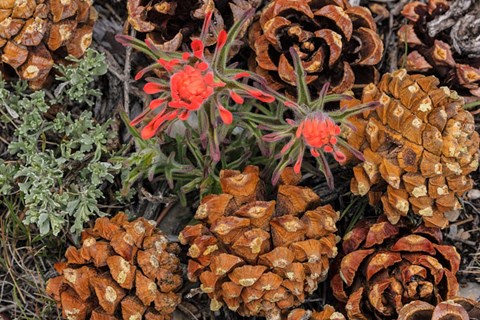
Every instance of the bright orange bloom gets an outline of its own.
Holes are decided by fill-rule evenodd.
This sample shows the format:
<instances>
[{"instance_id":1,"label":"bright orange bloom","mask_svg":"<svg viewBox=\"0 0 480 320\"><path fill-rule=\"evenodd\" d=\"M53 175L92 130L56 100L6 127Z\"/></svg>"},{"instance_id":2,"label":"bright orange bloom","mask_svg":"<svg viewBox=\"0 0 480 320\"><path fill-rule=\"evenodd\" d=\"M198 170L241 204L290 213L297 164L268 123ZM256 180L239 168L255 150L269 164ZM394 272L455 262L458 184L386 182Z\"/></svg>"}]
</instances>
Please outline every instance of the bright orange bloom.
<instances>
[{"instance_id":1,"label":"bright orange bloom","mask_svg":"<svg viewBox=\"0 0 480 320\"><path fill-rule=\"evenodd\" d=\"M335 122L324 113L317 113L312 116L305 119L300 125L297 131L297 139L302 135L307 145L313 148L321 148L323 147L326 152L332 152L331 148L338 142L336 136L340 135L341 130L339 126L335 124Z\"/></svg>"},{"instance_id":2,"label":"bright orange bloom","mask_svg":"<svg viewBox=\"0 0 480 320\"><path fill-rule=\"evenodd\" d=\"M202 105L214 92L214 88L226 86L223 82L215 82L213 72L209 71L207 63L198 63L193 66L187 65L182 69L173 74L170 79L170 87L172 100L167 104L173 108L184 108L190 111L198 110Z\"/></svg>"},{"instance_id":3,"label":"bright orange bloom","mask_svg":"<svg viewBox=\"0 0 480 320\"><path fill-rule=\"evenodd\" d=\"M328 153L332 153L335 159L339 162L344 162L346 158L342 151L339 150L337 146L337 137L341 132L341 128L326 114L322 112L316 112L303 120L298 127L296 133L296 138L301 138L302 136L305 143L310 149L311 154L315 157L319 156L321 151L324 151ZM296 166L296 170L300 171L301 160L298 160Z\"/></svg>"}]
</instances>

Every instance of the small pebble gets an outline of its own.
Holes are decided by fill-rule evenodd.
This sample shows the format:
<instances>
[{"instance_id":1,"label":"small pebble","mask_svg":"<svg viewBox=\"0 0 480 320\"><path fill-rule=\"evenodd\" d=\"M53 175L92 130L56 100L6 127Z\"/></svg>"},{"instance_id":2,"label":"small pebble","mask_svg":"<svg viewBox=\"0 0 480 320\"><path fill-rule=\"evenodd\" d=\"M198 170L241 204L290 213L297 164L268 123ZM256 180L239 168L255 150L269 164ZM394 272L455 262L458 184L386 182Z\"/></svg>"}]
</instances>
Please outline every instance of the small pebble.
<instances>
[{"instance_id":1,"label":"small pebble","mask_svg":"<svg viewBox=\"0 0 480 320\"><path fill-rule=\"evenodd\" d=\"M480 299L480 284L473 282L468 282L467 284L463 285L461 285L458 296L464 297L477 301Z\"/></svg>"},{"instance_id":2,"label":"small pebble","mask_svg":"<svg viewBox=\"0 0 480 320\"><path fill-rule=\"evenodd\" d=\"M461 211L459 210L450 210L452 211L445 212L444 215L450 222L456 222L459 216Z\"/></svg>"},{"instance_id":3,"label":"small pebble","mask_svg":"<svg viewBox=\"0 0 480 320\"><path fill-rule=\"evenodd\" d=\"M470 190L467 194L467 198L470 200L476 200L480 198L480 190L476 189L474 189Z\"/></svg>"}]
</instances>

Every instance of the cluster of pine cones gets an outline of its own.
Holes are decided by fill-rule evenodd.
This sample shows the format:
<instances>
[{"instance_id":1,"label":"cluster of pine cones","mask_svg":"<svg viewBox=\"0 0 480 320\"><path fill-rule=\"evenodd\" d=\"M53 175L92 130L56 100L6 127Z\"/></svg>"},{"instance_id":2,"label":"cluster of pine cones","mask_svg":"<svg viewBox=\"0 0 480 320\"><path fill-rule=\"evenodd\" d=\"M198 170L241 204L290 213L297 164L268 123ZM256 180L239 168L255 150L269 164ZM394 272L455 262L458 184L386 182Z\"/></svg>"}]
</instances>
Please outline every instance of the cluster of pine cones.
<instances>
[{"instance_id":1,"label":"cluster of pine cones","mask_svg":"<svg viewBox=\"0 0 480 320\"><path fill-rule=\"evenodd\" d=\"M128 26L163 51L176 51L199 35L207 10L214 13L205 43L207 47L214 45L221 30L227 30L251 10L257 13L243 30L232 60L263 77L270 87L288 96L296 95L296 75L290 49L296 50L305 71L305 79L313 96L318 95L327 82L331 93L348 93L357 97L341 103L344 108L379 100L382 106L350 118L351 128L343 128L348 143L363 153L365 161L354 165L351 193L368 197L370 204L382 206L384 214L377 218L360 220L342 239L336 232L340 213L321 199L311 188L299 186L301 179L291 168L284 169L278 186L267 184L257 167L249 166L242 171L224 170L220 174L221 193L204 196L195 214L195 223L184 228L177 239L187 252L188 260L184 269L179 258L182 248L157 229L154 222L139 218L130 222L122 212L111 219L102 217L82 233L81 248L69 247L65 254L66 260L55 265L58 276L48 281L47 292L58 304L64 318L71 320L149 319L169 320L182 299L181 287L185 279L199 283L200 291L210 299L210 309L215 312L228 309L242 316L265 317L270 320L343 319L480 319L480 304L457 296L459 288L456 275L460 267L460 256L454 247L443 242L441 229L448 226L448 213L461 208L460 197L474 186L470 175L479 165L479 137L472 114L464 109L465 97L480 96L480 48L461 38L469 31L460 28L454 19L473 11L472 29L480 30L480 9L477 2L465 0L426 0L407 3L401 11L404 21L395 31L398 42L399 65L407 68L383 74L381 66L385 54L384 37L378 30L377 18L367 7L354 5L345 0L127 0ZM0 0L0 49L1 71L27 81L32 89L41 89L52 77L55 64L67 63L66 56L81 57L90 45L97 14L92 0ZM329 283L335 304L311 309L301 309L323 281ZM405 219L408 214L419 219Z\"/></svg>"},{"instance_id":2,"label":"cluster of pine cones","mask_svg":"<svg viewBox=\"0 0 480 320\"><path fill-rule=\"evenodd\" d=\"M460 256L455 247L444 243L441 228L427 226L423 223L414 227L405 219L393 225L385 215L375 219L362 219L344 236L340 246L336 225L340 214L329 205L321 205L321 199L312 189L296 185L300 180L290 167L283 171L280 186L268 186L260 176L258 167L248 166L244 171L224 170L221 174L222 193L209 195L203 198L195 214L196 224L186 226L178 237L181 244L187 246L188 263L185 272L189 281L199 282L201 291L210 297L210 309L215 312L225 307L243 316L261 316L270 320L373 319L477 319L480 314L480 303L457 296L459 285L456 278L460 265ZM182 270L178 256L181 247L155 228L155 222L139 218L129 223L126 214L121 213L110 219L104 217L97 219L93 228L87 229L82 233L81 248L69 247L65 254L66 261L54 265L60 275L48 281L47 291L57 302L65 319L125 319L172 319L172 313L181 300ZM327 305L321 311L301 309L311 294L327 279L337 301L335 307Z\"/></svg>"}]
</instances>

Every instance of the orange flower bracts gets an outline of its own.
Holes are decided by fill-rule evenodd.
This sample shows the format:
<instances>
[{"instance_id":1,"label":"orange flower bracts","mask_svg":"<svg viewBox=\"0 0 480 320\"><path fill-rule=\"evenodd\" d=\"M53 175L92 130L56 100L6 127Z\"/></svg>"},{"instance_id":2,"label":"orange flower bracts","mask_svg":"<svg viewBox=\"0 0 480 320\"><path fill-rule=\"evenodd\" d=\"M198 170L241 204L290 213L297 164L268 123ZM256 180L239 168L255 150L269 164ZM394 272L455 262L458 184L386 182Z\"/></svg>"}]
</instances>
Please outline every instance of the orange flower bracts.
<instances>
[{"instance_id":1,"label":"orange flower bracts","mask_svg":"<svg viewBox=\"0 0 480 320\"><path fill-rule=\"evenodd\" d=\"M163 77L159 78L149 78L149 82L144 87L145 94L160 95L151 101L148 108L131 122L131 125L137 125L150 113L155 112L156 114L142 130L141 134L144 139L152 138L164 125L176 120L186 120L192 112L201 112L204 114L199 116L199 126L202 131L207 132L209 127L217 123L216 115L219 115L223 123L230 125L234 119L228 105L232 102L236 104L243 104L246 97L250 97L265 102L271 102L275 100L273 96L257 88L238 81L239 79L246 78L258 79L258 77L246 71L229 69L226 65L229 51L240 30L241 24L254 12L249 12L242 21L233 27L229 36L223 29L218 35L215 51L210 60L204 54L204 39L210 24L212 12L208 12L206 16L201 37L192 41L191 45L192 53L184 52L183 54L161 52L148 38L144 43L127 36L117 36L118 40L125 45L131 45L157 58L157 63L143 69L136 75L136 80L140 79L145 73L154 70ZM212 113L204 108L207 104L209 108L215 107L218 113ZM163 70L158 70L160 65Z\"/></svg>"},{"instance_id":2,"label":"orange flower bracts","mask_svg":"<svg viewBox=\"0 0 480 320\"><path fill-rule=\"evenodd\" d=\"M158 109L162 109L143 129L141 133L143 139L148 139L154 136L164 122L177 118L181 120L187 120L191 112L199 110L204 103L213 95L215 88L226 86L223 82L214 80L213 72L209 68L207 63L203 62L196 62L193 66L189 65L181 66L180 60L175 59L168 62L163 59L159 59L157 63L161 64L170 75L170 85L168 88L160 83L152 82L147 83L144 87L144 91L148 94L161 94L161 97L151 101L147 112ZM229 124L232 122L232 114L221 105L217 105L221 117L224 123ZM145 112L131 122L131 125L135 125L142 121L146 114ZM187 60L191 57L185 56ZM169 99L165 98L170 95Z\"/></svg>"},{"instance_id":3,"label":"orange flower bracts","mask_svg":"<svg viewBox=\"0 0 480 320\"><path fill-rule=\"evenodd\" d=\"M188 110L198 110L203 102L213 94L215 87L222 87L226 84L222 82L215 82L214 77L212 72L207 70L208 69L208 65L204 63L196 63L194 67L187 65L181 70L171 76L172 101L168 105L175 108L184 108ZM224 122L230 123L232 119L228 120L224 120Z\"/></svg>"},{"instance_id":4,"label":"orange flower bracts","mask_svg":"<svg viewBox=\"0 0 480 320\"><path fill-rule=\"evenodd\" d=\"M182 285L180 262L177 256L180 249L177 243L169 243L165 235L155 227L155 222L140 218L130 222L123 212L110 219L104 217L97 219L93 228L84 230L82 234L82 246L78 249L72 246L67 249L65 255L67 261L55 263L55 269L60 275L48 280L46 291L57 303L62 310L62 318L72 320L112 320L153 319L168 320L182 298L176 292Z\"/></svg>"},{"instance_id":5,"label":"orange flower bracts","mask_svg":"<svg viewBox=\"0 0 480 320\"><path fill-rule=\"evenodd\" d=\"M211 194L203 198L195 216L201 223L186 227L179 235L180 242L188 246L189 259L186 276L192 281L200 281L200 289L211 298L211 310L218 310L224 306L244 316L264 316L271 320L279 320L286 317L290 309L301 304L327 277L330 261L337 253L335 231L339 215L330 205L319 206L320 198L310 188L284 184L280 185L273 199L267 199L264 184L260 178L258 168L249 166L242 173L232 170L223 170L219 176L223 194ZM290 169L281 178L283 183L294 183L299 181ZM300 311L296 311L289 319L305 319L311 312L299 316Z\"/></svg>"},{"instance_id":6,"label":"orange flower bracts","mask_svg":"<svg viewBox=\"0 0 480 320\"><path fill-rule=\"evenodd\" d=\"M296 137L302 136L305 142L310 148L311 154L316 157L320 156L317 149L323 149L324 152L332 153L337 161L341 162L345 160L345 155L336 147L337 141L337 137L341 132L340 127L329 117L323 113L315 113L303 120L297 130ZM295 171L299 172L299 168Z\"/></svg>"},{"instance_id":7,"label":"orange flower bracts","mask_svg":"<svg viewBox=\"0 0 480 320\"><path fill-rule=\"evenodd\" d=\"M397 319L399 310L410 302L415 301L423 301L435 304L454 298L459 288L456 275L460 265L460 256L454 246L442 244L442 234L440 228L429 228L422 224L416 228L408 225L401 221L396 225L391 224L384 215L377 220L362 220L348 233L344 236L341 255L343 256L337 265L338 269L332 277L331 284L335 298L343 303L347 317L352 320L383 319Z\"/></svg>"}]
</instances>

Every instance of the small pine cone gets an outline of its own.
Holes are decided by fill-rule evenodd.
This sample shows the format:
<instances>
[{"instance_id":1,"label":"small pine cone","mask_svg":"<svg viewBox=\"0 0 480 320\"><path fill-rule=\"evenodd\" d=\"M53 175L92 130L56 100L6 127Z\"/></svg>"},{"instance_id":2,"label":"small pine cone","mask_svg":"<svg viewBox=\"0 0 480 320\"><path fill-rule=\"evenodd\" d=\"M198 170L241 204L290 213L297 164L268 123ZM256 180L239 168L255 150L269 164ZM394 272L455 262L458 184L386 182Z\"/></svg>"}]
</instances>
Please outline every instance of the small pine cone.
<instances>
[{"instance_id":1,"label":"small pine cone","mask_svg":"<svg viewBox=\"0 0 480 320\"><path fill-rule=\"evenodd\" d=\"M45 82L54 64L62 62L67 55L71 55L77 58L81 57L92 42L93 25L97 18L97 13L93 6L93 0L0 0L0 58L2 62L11 66L22 80L27 80L32 89L40 89Z\"/></svg>"},{"instance_id":2,"label":"small pine cone","mask_svg":"<svg viewBox=\"0 0 480 320\"><path fill-rule=\"evenodd\" d=\"M402 14L410 23L405 24L398 30L399 46L404 49L406 42L409 48L405 63L406 67L409 72L432 74L438 77L443 85L447 85L451 88L457 90L461 93L465 92L480 97L480 72L479 25L480 7L476 1L471 1L471 4L456 2L448 2L444 0L428 0L427 3L416 1L410 2L403 7ZM458 34L464 32L468 34Z\"/></svg>"},{"instance_id":3,"label":"small pine cone","mask_svg":"<svg viewBox=\"0 0 480 320\"><path fill-rule=\"evenodd\" d=\"M456 276L460 263L460 257L454 246L442 245L442 234L440 228L429 228L421 225L413 229L401 223L394 225L387 221L386 216L381 216L376 222L371 220L362 220L344 237L342 247L343 251L341 260L338 266L338 270L331 279L331 285L335 298L345 305L345 309L348 319L364 320L371 319L397 319L397 312L408 302L420 300L436 304L455 297L459 288Z\"/></svg>"},{"instance_id":4,"label":"small pine cone","mask_svg":"<svg viewBox=\"0 0 480 320\"><path fill-rule=\"evenodd\" d=\"M289 51L292 47L301 58L307 81L313 95L318 94L325 83L329 82L331 86L331 92L342 93L352 88L354 84L365 84L378 81L378 73L374 66L381 60L383 52L383 44L376 30L376 24L369 10L364 7L352 6L345 0L326 1L290 0L273 0L263 11L258 22L251 28L250 35L251 45L256 54L256 63L251 63L250 67L266 78L269 84L276 90L285 90L292 95L296 94L296 78L292 59Z\"/></svg>"},{"instance_id":5,"label":"small pine cone","mask_svg":"<svg viewBox=\"0 0 480 320\"><path fill-rule=\"evenodd\" d=\"M206 46L210 46L216 43L217 36L221 30L227 29L240 19L247 10L258 7L262 0L234 0L224 1L202 0L128 0L127 8L128 10L128 20L132 27L139 32L146 33L146 37L158 46L162 51L172 52L178 50L183 43L188 43L191 37L199 37L206 12L213 10L212 23L210 26L209 33L204 41Z\"/></svg>"},{"instance_id":6,"label":"small pine cone","mask_svg":"<svg viewBox=\"0 0 480 320\"><path fill-rule=\"evenodd\" d=\"M286 320L345 320L345 317L340 313L335 311L333 307L329 305L325 305L323 311L319 312L301 309L295 309L291 311L288 315Z\"/></svg>"},{"instance_id":7,"label":"small pine cone","mask_svg":"<svg viewBox=\"0 0 480 320\"><path fill-rule=\"evenodd\" d=\"M420 75L409 76L403 68L390 74L385 74L377 87L372 84L363 89L362 103L379 100L383 105L351 120L355 130L349 130L347 136L348 144L364 153L365 161L354 168L354 177L351 182L351 189L354 194L368 195L372 205L381 200L383 209L391 223L395 224L411 210L416 214L422 216L428 226L447 227L448 221L444 214L449 211L460 208L460 203L456 198L472 188L473 182L468 175L478 168L479 135L475 130L473 115L463 109L464 100L454 92L445 87L438 87L439 80L432 76L427 77ZM352 100L347 103L358 104L359 101Z\"/></svg>"},{"instance_id":8,"label":"small pine cone","mask_svg":"<svg viewBox=\"0 0 480 320\"><path fill-rule=\"evenodd\" d=\"M335 233L336 229L335 224L339 216L330 205L319 206L320 198L309 188L290 185L279 185L276 200L267 201L265 197L264 182L259 178L259 168L250 166L243 171L222 170L220 181L224 193L217 195L209 195L204 198L196 213L196 217L202 223L187 227L179 234L180 243L189 245L188 254L190 258L187 270L188 278L192 281L200 280L202 291L208 294L211 299L211 310L218 310L224 305L243 316L265 316L269 319L281 319L286 310L302 303L307 295L312 293L327 276L330 261L337 253ZM295 179L284 177L284 181Z\"/></svg>"},{"instance_id":9,"label":"small pine cone","mask_svg":"<svg viewBox=\"0 0 480 320\"><path fill-rule=\"evenodd\" d=\"M72 320L148 319L168 320L182 298L175 292L182 284L180 264L177 255L181 248L175 243L169 243L165 235L155 227L155 222L140 218L128 223L127 216L122 212L111 219L104 217L97 219L93 229L87 229L82 232L82 248L69 247L65 253L66 261L58 263L54 266L60 275L47 281L47 294L53 297L61 309L64 318Z\"/></svg>"},{"instance_id":10,"label":"small pine cone","mask_svg":"<svg viewBox=\"0 0 480 320\"><path fill-rule=\"evenodd\" d=\"M442 302L434 306L427 302L415 300L404 306L399 312L398 320L413 320L420 319L425 320L456 319L461 320L480 319L480 303L472 300L460 297L450 300Z\"/></svg>"}]
</instances>

